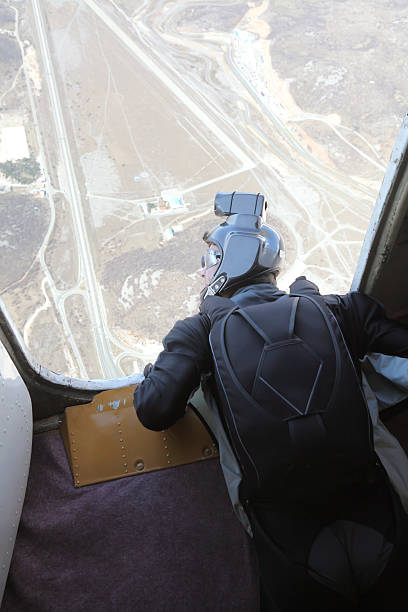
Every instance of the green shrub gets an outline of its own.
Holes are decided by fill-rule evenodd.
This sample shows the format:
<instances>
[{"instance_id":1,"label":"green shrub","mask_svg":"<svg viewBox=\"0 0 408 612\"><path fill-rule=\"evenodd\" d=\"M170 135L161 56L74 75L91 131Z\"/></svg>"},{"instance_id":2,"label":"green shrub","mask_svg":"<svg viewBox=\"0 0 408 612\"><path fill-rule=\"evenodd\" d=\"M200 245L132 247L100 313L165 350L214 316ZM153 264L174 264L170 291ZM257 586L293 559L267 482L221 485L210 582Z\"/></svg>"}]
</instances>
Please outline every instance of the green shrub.
<instances>
[{"instance_id":1,"label":"green shrub","mask_svg":"<svg viewBox=\"0 0 408 612\"><path fill-rule=\"evenodd\" d=\"M40 176L40 165L33 157L12 161L9 160L3 163L0 163L0 170L6 177L16 181L17 182L23 184L30 184Z\"/></svg>"}]
</instances>

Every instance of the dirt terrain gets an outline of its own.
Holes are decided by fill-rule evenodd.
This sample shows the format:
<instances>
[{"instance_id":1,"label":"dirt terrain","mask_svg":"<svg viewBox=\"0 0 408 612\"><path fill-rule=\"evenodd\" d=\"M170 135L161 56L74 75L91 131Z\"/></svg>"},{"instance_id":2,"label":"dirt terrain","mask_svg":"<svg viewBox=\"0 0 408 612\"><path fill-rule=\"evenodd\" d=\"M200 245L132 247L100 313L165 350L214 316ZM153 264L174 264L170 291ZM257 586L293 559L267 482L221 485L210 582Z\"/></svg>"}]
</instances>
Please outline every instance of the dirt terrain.
<instances>
[{"instance_id":1,"label":"dirt terrain","mask_svg":"<svg viewBox=\"0 0 408 612\"><path fill-rule=\"evenodd\" d=\"M32 266L36 258L47 228L49 212L47 203L40 199L30 198L21 194L8 193L0 195L0 225L1 229L0 244L1 251L0 264L0 293L5 292L13 285L22 280Z\"/></svg>"}]
</instances>

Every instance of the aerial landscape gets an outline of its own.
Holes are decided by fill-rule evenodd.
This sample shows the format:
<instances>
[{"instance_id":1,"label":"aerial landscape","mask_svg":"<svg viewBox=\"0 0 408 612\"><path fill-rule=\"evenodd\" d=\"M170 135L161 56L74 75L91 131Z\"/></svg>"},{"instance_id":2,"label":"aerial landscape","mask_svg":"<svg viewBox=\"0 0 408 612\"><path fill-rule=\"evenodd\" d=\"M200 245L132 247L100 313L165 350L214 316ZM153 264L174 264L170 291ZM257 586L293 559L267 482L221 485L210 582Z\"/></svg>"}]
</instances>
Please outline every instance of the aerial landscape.
<instances>
[{"instance_id":1,"label":"aerial landscape","mask_svg":"<svg viewBox=\"0 0 408 612\"><path fill-rule=\"evenodd\" d=\"M285 244L285 264L277 283L284 290L302 273L318 284L323 294L348 292L381 182L406 108L408 85L406 71L408 7L405 2L380 0L367 11L362 0L257 0L253 1L145 0L12 0L0 3L0 254L0 295L30 352L39 363L58 373L81 378L113 378L139 371L161 351L161 340L176 320L197 312L201 287L200 260L205 248L201 235L219 222L213 213L214 195L219 191L262 192L268 201L267 221L282 234Z\"/></svg>"}]
</instances>

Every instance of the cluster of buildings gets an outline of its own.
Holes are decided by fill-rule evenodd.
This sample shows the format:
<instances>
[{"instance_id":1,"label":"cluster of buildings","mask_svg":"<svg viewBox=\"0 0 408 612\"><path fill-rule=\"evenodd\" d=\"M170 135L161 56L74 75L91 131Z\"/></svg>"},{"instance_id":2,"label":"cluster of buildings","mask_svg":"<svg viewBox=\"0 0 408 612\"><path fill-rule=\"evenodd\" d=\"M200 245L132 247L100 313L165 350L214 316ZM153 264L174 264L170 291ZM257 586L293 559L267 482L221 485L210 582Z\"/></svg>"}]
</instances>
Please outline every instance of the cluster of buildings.
<instances>
[{"instance_id":1,"label":"cluster of buildings","mask_svg":"<svg viewBox=\"0 0 408 612\"><path fill-rule=\"evenodd\" d=\"M156 215L161 215L179 213L188 211L188 205L184 202L182 194L179 190L173 189L163 190L159 197L153 198L141 205L145 216Z\"/></svg>"},{"instance_id":2,"label":"cluster of buildings","mask_svg":"<svg viewBox=\"0 0 408 612\"><path fill-rule=\"evenodd\" d=\"M270 85L267 78L263 52L256 46L257 37L254 33L239 29L235 29L232 34L232 45L234 62L248 83L269 109L282 121L286 123L289 119L287 110L277 97L272 94Z\"/></svg>"},{"instance_id":3,"label":"cluster of buildings","mask_svg":"<svg viewBox=\"0 0 408 612\"><path fill-rule=\"evenodd\" d=\"M189 212L189 204L184 202L182 192L176 189L161 190L160 196L151 198L148 201L141 203L141 207L145 216L159 218L162 216L171 215L175 215ZM164 227L161 232L160 245L162 246L173 238L175 234L181 232L183 228L182 225L175 225Z\"/></svg>"}]
</instances>

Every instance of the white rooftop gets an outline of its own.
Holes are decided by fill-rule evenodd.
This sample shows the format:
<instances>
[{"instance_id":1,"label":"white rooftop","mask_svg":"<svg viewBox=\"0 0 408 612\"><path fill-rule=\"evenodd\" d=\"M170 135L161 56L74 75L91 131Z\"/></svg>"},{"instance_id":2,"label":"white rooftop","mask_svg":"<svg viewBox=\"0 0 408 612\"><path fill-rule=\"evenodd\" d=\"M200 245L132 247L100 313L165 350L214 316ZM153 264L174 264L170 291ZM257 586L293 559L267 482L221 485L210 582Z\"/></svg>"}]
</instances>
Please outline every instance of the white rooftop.
<instances>
[{"instance_id":1,"label":"white rooftop","mask_svg":"<svg viewBox=\"0 0 408 612\"><path fill-rule=\"evenodd\" d=\"M9 160L13 161L24 158L30 157L25 129L23 125L20 125L12 127L5 127L0 130L0 163Z\"/></svg>"}]
</instances>

